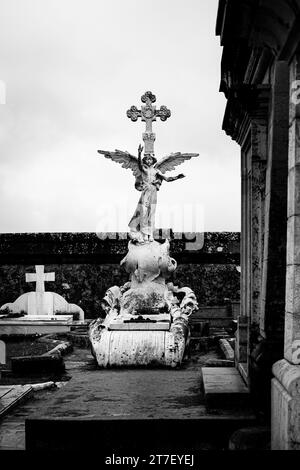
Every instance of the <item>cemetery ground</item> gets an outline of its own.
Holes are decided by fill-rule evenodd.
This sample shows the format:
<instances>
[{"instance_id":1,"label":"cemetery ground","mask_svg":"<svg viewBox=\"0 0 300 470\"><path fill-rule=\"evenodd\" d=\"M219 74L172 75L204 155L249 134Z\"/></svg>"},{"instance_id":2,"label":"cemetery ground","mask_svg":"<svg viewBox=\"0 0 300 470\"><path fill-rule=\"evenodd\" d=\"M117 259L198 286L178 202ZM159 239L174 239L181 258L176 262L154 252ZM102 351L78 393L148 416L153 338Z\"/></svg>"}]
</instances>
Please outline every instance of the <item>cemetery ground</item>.
<instances>
[{"instance_id":1,"label":"cemetery ground","mask_svg":"<svg viewBox=\"0 0 300 470\"><path fill-rule=\"evenodd\" d=\"M142 424L147 429L158 424L161 428L166 424L170 432L170 419L179 425L182 433L189 439L196 434L192 431L197 421L198 433L192 440L197 443L197 450L227 450L230 436L234 430L257 423L250 408L240 407L237 400L227 408L222 398L222 406L212 402L212 406L208 407L203 388L203 375L201 368L221 367L230 371L235 370L233 361L219 341L229 336L224 329L216 329L209 336L191 337L190 352L179 369L99 369L91 353L85 333L75 331L71 334L47 335L41 338L32 338L25 341L8 341L7 352L8 357L6 369L2 368L1 387L31 385L32 393L2 416L0 423L0 450L23 450L29 447L34 449L37 435L42 431L35 428L36 423L43 428L45 439L49 444L49 434L56 435L58 440L52 446L62 450L68 449L68 442L75 450L79 434L81 449L93 443L108 449L112 445L109 437L111 431L114 435L112 442L120 442L119 429L122 434L123 426ZM11 358L17 353L22 365L22 357L46 357L61 344L69 344L73 346L65 349L62 354L52 356L63 360L63 369L59 360L46 369L41 362L31 363L32 367L17 367L13 370ZM50 427L62 418L64 424L73 423L74 433L60 424L60 432ZM69 434L70 438L67 443L64 437ZM34 418L33 423L24 423ZM45 443L39 443L42 450ZM83 425L88 426L78 432ZM230 350L230 341L226 344ZM74 428L74 418L77 423ZM109 431L111 424L114 428ZM125 445L129 445L125 438Z\"/></svg>"}]
</instances>

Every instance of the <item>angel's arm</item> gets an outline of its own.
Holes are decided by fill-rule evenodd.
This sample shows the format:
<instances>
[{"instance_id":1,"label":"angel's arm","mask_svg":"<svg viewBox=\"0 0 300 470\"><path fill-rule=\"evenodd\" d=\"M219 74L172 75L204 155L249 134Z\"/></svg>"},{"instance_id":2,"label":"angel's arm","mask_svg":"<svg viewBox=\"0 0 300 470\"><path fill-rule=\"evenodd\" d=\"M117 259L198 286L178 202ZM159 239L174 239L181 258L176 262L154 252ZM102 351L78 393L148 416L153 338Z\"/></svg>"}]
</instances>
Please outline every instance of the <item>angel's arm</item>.
<instances>
[{"instance_id":1,"label":"angel's arm","mask_svg":"<svg viewBox=\"0 0 300 470\"><path fill-rule=\"evenodd\" d=\"M157 174L162 180L169 182L176 181L174 180L180 179L186 176L183 174L179 174L175 176L166 176L163 174L162 174L158 169Z\"/></svg>"}]
</instances>

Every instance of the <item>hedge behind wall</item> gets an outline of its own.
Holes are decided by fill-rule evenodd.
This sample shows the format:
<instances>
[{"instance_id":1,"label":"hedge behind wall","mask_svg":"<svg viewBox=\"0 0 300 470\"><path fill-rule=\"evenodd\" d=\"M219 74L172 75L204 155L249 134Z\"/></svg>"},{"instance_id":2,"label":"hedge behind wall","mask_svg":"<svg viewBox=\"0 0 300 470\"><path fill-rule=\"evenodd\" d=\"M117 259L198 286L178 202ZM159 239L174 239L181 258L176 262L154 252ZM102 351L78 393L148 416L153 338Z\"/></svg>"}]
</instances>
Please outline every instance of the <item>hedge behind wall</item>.
<instances>
[{"instance_id":1,"label":"hedge behind wall","mask_svg":"<svg viewBox=\"0 0 300 470\"><path fill-rule=\"evenodd\" d=\"M128 281L128 275L123 268L115 264L98 265L94 264L46 264L44 272L55 272L55 282L45 283L45 290L55 292L66 297L69 302L79 305L85 312L86 318L95 318L99 312L101 299L108 288L114 285L121 285ZM223 305L225 297L236 302L240 297L240 275L235 266L230 264L225 265L213 264L206 265L184 264L179 266L170 279L175 285L191 287L195 292L200 306ZM0 306L6 303L15 301L21 294L35 289L35 283L25 283L25 272L35 272L35 265L1 265L0 270Z\"/></svg>"}]
</instances>

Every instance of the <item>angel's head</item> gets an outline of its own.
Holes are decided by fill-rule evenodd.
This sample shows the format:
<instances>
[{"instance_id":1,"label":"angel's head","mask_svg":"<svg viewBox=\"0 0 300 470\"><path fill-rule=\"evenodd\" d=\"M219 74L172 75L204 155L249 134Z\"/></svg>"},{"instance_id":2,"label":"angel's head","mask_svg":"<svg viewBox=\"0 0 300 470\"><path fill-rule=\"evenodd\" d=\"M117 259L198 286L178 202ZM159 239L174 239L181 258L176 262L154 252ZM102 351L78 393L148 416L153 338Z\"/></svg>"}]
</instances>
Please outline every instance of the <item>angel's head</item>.
<instances>
[{"instance_id":1,"label":"angel's head","mask_svg":"<svg viewBox=\"0 0 300 470\"><path fill-rule=\"evenodd\" d=\"M145 154L142 160L143 164L144 164L149 167L153 165L157 162L157 159L154 157L154 153L147 153L149 154Z\"/></svg>"}]
</instances>

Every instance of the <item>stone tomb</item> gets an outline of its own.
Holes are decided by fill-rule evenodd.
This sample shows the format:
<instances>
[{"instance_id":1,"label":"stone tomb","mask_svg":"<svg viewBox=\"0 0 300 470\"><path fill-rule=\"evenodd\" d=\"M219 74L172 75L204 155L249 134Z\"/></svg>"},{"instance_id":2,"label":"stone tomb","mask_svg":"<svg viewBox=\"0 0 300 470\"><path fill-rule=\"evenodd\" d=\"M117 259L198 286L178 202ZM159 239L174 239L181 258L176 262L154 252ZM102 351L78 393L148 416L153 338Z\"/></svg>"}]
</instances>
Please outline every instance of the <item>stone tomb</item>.
<instances>
[{"instance_id":1,"label":"stone tomb","mask_svg":"<svg viewBox=\"0 0 300 470\"><path fill-rule=\"evenodd\" d=\"M65 298L54 292L45 291L45 282L50 282L55 280L55 273L45 273L43 265L35 265L36 273L26 273L26 282L36 282L36 287L35 291L24 293L13 302L4 304L0 309L0 318L1 316L1 310L9 309L9 311L15 314L24 312L24 316L17 318L10 318L5 316L1 318L1 333L6 335L19 334L43 334L69 331L73 320L73 313L78 315L77 321L84 321L84 312L79 306L67 302Z\"/></svg>"},{"instance_id":2,"label":"stone tomb","mask_svg":"<svg viewBox=\"0 0 300 470\"><path fill-rule=\"evenodd\" d=\"M79 314L79 320L84 320L84 311L77 305L68 303L62 296L56 293L45 291L45 282L50 282L55 280L55 273L44 273L44 265L35 265L36 273L26 273L26 282L36 282L36 290L22 294L15 302L5 304L1 307L0 311L7 308L14 313L27 312L26 320L38 320L51 319L58 313L65 313L65 315L59 315L61 320L67 320L72 318L72 314L77 313Z\"/></svg>"},{"instance_id":3,"label":"stone tomb","mask_svg":"<svg viewBox=\"0 0 300 470\"><path fill-rule=\"evenodd\" d=\"M102 456L112 455L112 449L125 455L130 451L135 455L141 455L142 451L166 453L171 450L182 453L188 449L199 449L200 443L210 439L221 448L227 445L231 434L237 429L255 424L255 417L248 413L224 410L220 410L216 413L207 412L199 392L201 381L200 372L184 369L146 369L100 370L94 369L76 373L66 385L50 396L42 407L31 412L26 421L26 450L52 451L57 450L69 451L97 449L97 455Z\"/></svg>"}]
</instances>

